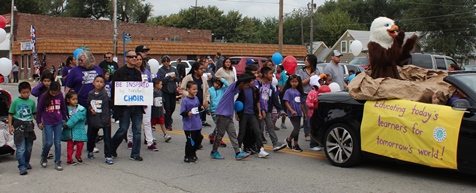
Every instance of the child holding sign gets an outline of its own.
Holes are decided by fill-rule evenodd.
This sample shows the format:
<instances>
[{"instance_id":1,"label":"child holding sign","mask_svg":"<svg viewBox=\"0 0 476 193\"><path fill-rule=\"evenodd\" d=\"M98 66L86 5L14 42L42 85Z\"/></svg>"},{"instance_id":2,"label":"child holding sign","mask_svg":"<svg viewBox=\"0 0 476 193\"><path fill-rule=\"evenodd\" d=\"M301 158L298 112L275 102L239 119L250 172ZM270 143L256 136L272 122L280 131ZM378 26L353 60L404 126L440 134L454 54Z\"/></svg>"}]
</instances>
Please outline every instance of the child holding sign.
<instances>
[{"instance_id":1,"label":"child holding sign","mask_svg":"<svg viewBox=\"0 0 476 193\"><path fill-rule=\"evenodd\" d=\"M155 78L153 79L154 89L154 102L152 107L151 118L151 123L152 127L155 127L155 125L159 124L163 133L165 142L169 142L172 139L171 136L166 134L166 130L164 122L164 117L163 98L163 94L161 90L162 88L162 82L159 78Z\"/></svg>"},{"instance_id":2,"label":"child holding sign","mask_svg":"<svg viewBox=\"0 0 476 193\"><path fill-rule=\"evenodd\" d=\"M184 162L188 163L197 161L196 151L201 144L203 137L201 133L202 126L200 117L199 113L202 108L198 99L196 96L198 91L198 85L193 81L188 81L186 84L186 90L188 95L182 99L180 114L182 115L183 119L183 129L187 138L187 141L185 147L185 153Z\"/></svg>"}]
</instances>

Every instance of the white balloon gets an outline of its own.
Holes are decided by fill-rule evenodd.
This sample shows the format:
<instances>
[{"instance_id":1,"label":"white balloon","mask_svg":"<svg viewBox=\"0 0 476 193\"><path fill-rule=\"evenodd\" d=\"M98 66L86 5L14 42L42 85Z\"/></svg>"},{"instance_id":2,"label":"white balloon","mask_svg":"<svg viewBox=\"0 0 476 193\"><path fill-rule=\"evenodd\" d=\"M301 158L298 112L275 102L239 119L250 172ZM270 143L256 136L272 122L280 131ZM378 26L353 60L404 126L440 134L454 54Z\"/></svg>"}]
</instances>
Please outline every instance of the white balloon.
<instances>
[{"instance_id":1,"label":"white balloon","mask_svg":"<svg viewBox=\"0 0 476 193\"><path fill-rule=\"evenodd\" d=\"M351 44L350 46L350 50L354 56L358 56L361 52L363 48L363 47L362 43L358 40L354 40Z\"/></svg>"},{"instance_id":2,"label":"white balloon","mask_svg":"<svg viewBox=\"0 0 476 193\"><path fill-rule=\"evenodd\" d=\"M150 67L151 73L152 74L156 74L158 72L159 68L159 62L155 59L151 59L147 61L149 62L148 63Z\"/></svg>"},{"instance_id":3,"label":"white balloon","mask_svg":"<svg viewBox=\"0 0 476 193\"><path fill-rule=\"evenodd\" d=\"M1 28L0 29L0 43L1 43L6 40L6 35L7 35L5 30Z\"/></svg>"},{"instance_id":4,"label":"white balloon","mask_svg":"<svg viewBox=\"0 0 476 193\"><path fill-rule=\"evenodd\" d=\"M12 63L10 59L3 57L4 58L0 58L0 74L1 74L6 77L6 76L10 75L12 68Z\"/></svg>"},{"instance_id":5,"label":"white balloon","mask_svg":"<svg viewBox=\"0 0 476 193\"><path fill-rule=\"evenodd\" d=\"M333 82L329 84L329 89L330 87L331 92L336 92L341 91L341 89L338 83L334 82Z\"/></svg>"}]
</instances>

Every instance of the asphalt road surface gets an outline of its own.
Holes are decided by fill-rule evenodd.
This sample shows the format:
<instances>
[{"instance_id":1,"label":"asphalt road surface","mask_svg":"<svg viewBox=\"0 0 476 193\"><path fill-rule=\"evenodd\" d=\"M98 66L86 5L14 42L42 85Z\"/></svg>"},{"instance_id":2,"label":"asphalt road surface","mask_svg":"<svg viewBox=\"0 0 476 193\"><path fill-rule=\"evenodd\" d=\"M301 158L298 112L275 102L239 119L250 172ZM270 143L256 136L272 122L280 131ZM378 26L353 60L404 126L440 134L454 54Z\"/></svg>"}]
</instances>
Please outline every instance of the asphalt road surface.
<instances>
[{"instance_id":1,"label":"asphalt road surface","mask_svg":"<svg viewBox=\"0 0 476 193\"><path fill-rule=\"evenodd\" d=\"M141 149L142 162L129 160L130 151L123 142L118 150L118 157L113 165L106 165L102 152L103 143L99 141L98 146L101 152L96 155L96 159L91 160L83 153L84 164L73 166L66 165L66 143L62 142L62 151L63 171L55 171L53 160L49 160L48 167L43 169L40 165L41 139L41 131L36 129L38 138L34 143L31 161L33 169L25 176L19 175L15 156L7 155L0 155L0 192L154 192L337 192L476 192L476 176L445 170L436 169L380 159L370 159L358 167L348 168L339 168L330 165L322 152L310 151L308 143L304 141L302 131L300 137L300 145L305 151L301 153L292 152L289 148L276 153L271 150L270 141L265 147L271 155L264 159L253 155L242 161L235 161L233 149L227 138L225 140L228 146L219 150L225 160L212 160L209 155L212 147L205 136L203 143L204 148L197 153L199 159L197 163L183 163L185 139L177 106L174 116L173 131L169 132L173 139L168 143L164 142L161 132L154 131L154 135L157 139L159 152L148 151L146 146L142 144ZM288 129L276 131L281 142L291 131L291 123L287 122ZM17 86L9 84L0 86L11 92L13 97L18 97ZM205 127L202 131L202 135L208 135L214 127ZM119 125L113 123L113 134ZM210 117L207 117L208 123L214 125ZM235 123L236 129L239 124Z\"/></svg>"}]
</instances>

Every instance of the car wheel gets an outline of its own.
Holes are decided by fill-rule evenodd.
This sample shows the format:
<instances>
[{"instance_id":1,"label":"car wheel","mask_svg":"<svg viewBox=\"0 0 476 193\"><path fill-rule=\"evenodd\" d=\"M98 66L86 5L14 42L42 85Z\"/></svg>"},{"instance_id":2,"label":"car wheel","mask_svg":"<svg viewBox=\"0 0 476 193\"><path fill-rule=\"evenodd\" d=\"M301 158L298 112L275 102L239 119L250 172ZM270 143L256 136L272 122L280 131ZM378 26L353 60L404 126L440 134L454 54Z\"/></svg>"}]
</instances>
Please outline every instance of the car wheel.
<instances>
[{"instance_id":1,"label":"car wheel","mask_svg":"<svg viewBox=\"0 0 476 193\"><path fill-rule=\"evenodd\" d=\"M361 155L360 140L352 128L344 124L339 123L331 126L327 131L325 135L325 150L326 156L331 163L336 166L343 167L350 167L358 164L361 159Z\"/></svg>"}]
</instances>

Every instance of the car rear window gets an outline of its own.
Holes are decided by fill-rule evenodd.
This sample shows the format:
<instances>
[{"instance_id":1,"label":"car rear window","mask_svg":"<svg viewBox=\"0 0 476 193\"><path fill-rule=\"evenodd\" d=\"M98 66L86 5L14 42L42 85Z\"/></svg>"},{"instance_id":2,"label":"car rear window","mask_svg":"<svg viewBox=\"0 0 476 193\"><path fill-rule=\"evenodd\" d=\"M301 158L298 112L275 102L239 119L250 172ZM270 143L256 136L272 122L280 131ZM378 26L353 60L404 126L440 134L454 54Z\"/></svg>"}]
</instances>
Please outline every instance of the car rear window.
<instances>
[{"instance_id":1,"label":"car rear window","mask_svg":"<svg viewBox=\"0 0 476 193\"><path fill-rule=\"evenodd\" d=\"M231 58L230 61L231 59L231 64L234 65L240 64L239 63L241 60L241 58Z\"/></svg>"},{"instance_id":2,"label":"car rear window","mask_svg":"<svg viewBox=\"0 0 476 193\"><path fill-rule=\"evenodd\" d=\"M171 66L176 67L177 67L177 65L178 63L174 61L170 63Z\"/></svg>"},{"instance_id":3,"label":"car rear window","mask_svg":"<svg viewBox=\"0 0 476 193\"><path fill-rule=\"evenodd\" d=\"M414 54L409 62L409 64L411 64L427 69L433 69L431 56L430 55L418 54Z\"/></svg>"},{"instance_id":4,"label":"car rear window","mask_svg":"<svg viewBox=\"0 0 476 193\"><path fill-rule=\"evenodd\" d=\"M368 58L355 58L348 63L350 64L356 64L354 65L363 64L367 64L368 62Z\"/></svg>"}]
</instances>

